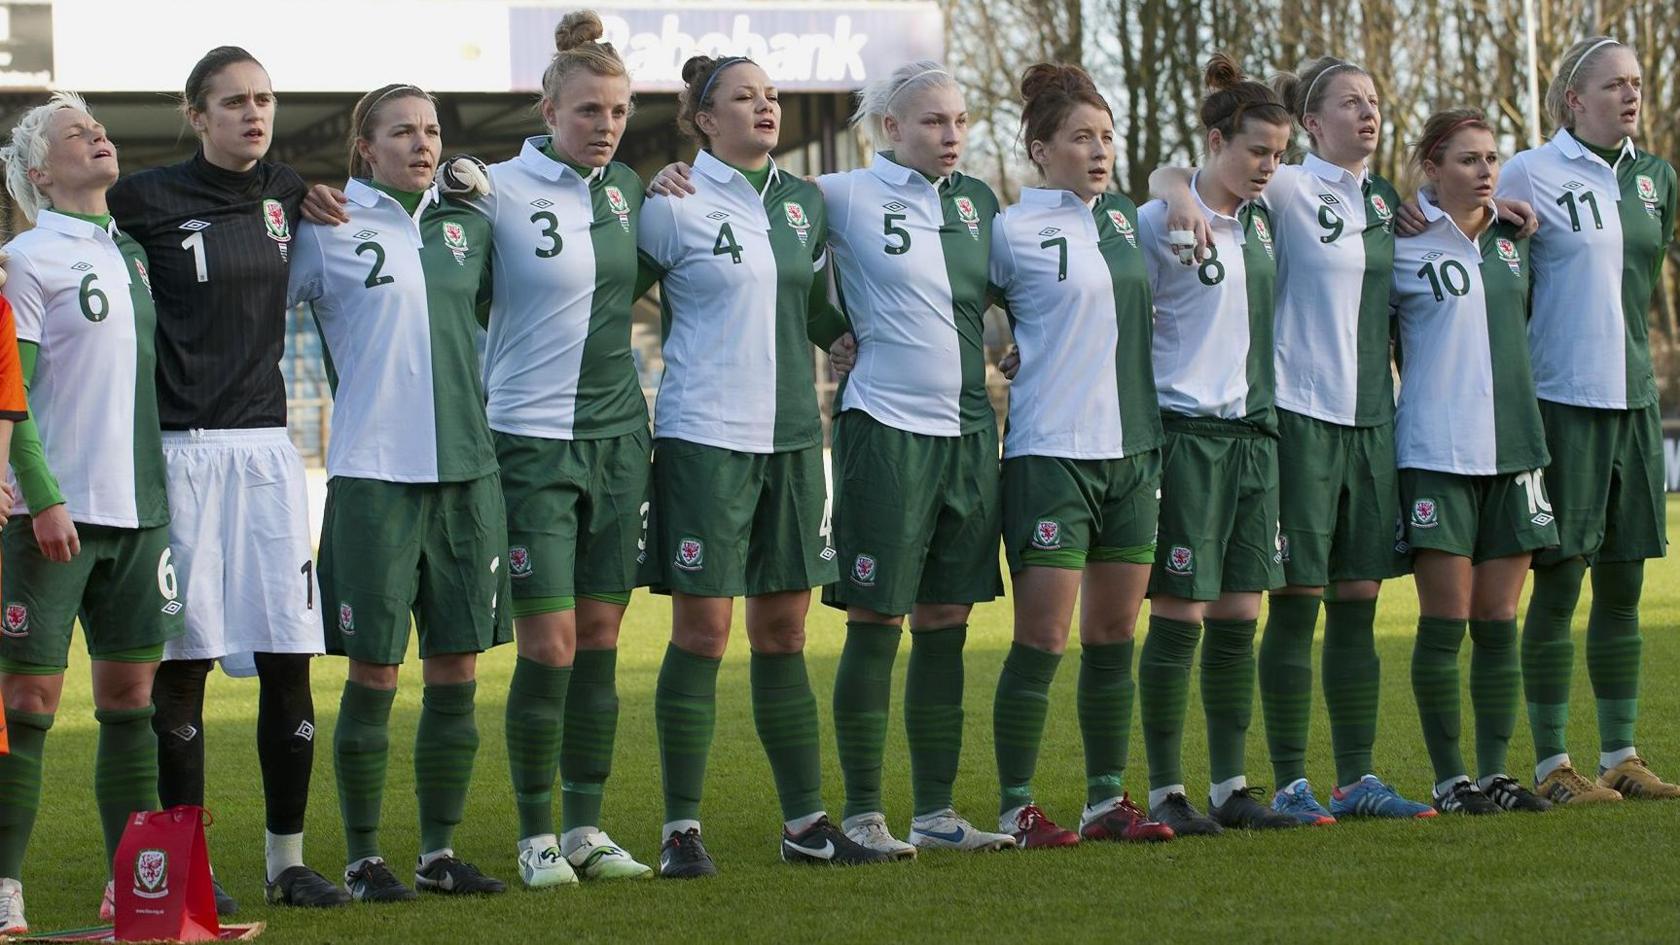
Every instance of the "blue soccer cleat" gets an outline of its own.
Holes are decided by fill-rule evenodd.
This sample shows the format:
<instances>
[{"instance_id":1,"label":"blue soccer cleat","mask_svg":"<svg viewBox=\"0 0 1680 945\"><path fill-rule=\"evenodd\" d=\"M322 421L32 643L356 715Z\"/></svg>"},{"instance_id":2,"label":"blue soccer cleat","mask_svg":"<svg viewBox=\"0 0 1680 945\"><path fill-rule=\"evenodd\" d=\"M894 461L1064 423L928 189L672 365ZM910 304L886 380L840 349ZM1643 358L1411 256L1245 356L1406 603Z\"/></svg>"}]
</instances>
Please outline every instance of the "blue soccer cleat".
<instances>
[{"instance_id":1,"label":"blue soccer cleat","mask_svg":"<svg viewBox=\"0 0 1680 945\"><path fill-rule=\"evenodd\" d=\"M1435 817L1438 813L1432 806L1405 799L1389 786L1372 774L1366 774L1350 790L1334 789L1330 811L1336 816L1355 816L1400 819L1425 819Z\"/></svg>"},{"instance_id":2,"label":"blue soccer cleat","mask_svg":"<svg viewBox=\"0 0 1680 945\"><path fill-rule=\"evenodd\" d=\"M1317 801L1306 778L1301 778L1282 788L1274 795L1271 806L1273 811L1293 817L1303 825L1316 826L1330 825L1336 822L1336 818Z\"/></svg>"}]
</instances>

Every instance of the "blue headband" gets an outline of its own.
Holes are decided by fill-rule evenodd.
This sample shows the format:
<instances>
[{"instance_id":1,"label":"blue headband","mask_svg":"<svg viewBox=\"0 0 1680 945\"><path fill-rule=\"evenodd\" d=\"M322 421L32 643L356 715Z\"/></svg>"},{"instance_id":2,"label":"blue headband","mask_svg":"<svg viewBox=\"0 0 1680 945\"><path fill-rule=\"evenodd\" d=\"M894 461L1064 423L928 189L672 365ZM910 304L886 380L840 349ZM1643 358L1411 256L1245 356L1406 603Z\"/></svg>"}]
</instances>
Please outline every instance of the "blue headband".
<instances>
[{"instance_id":1,"label":"blue headband","mask_svg":"<svg viewBox=\"0 0 1680 945\"><path fill-rule=\"evenodd\" d=\"M731 56L723 59L716 64L713 71L707 79L703 86L700 94L695 103L697 108L704 108L710 92L717 78L730 66L751 61L748 57L740 56Z\"/></svg>"}]
</instances>

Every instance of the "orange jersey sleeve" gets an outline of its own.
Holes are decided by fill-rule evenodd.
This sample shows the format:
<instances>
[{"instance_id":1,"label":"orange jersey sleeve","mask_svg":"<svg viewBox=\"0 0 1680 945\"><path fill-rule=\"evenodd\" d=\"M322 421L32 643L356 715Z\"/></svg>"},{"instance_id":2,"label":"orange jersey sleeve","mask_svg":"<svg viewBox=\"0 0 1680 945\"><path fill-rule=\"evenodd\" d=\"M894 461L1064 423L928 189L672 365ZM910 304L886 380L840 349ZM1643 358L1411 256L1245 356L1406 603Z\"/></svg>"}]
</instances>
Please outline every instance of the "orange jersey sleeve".
<instances>
[{"instance_id":1,"label":"orange jersey sleeve","mask_svg":"<svg viewBox=\"0 0 1680 945\"><path fill-rule=\"evenodd\" d=\"M4 297L0 295L0 420L21 421L27 419L28 413L12 308Z\"/></svg>"}]
</instances>

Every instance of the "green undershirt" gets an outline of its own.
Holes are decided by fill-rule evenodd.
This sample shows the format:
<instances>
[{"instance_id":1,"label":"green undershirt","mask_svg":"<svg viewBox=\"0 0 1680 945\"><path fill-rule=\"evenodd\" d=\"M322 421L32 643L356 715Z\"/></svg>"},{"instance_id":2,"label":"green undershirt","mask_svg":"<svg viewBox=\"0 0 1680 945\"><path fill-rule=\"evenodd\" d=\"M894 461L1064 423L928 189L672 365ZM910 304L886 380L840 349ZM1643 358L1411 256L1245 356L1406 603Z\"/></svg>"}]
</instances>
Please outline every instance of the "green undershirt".
<instances>
[{"instance_id":1,"label":"green undershirt","mask_svg":"<svg viewBox=\"0 0 1680 945\"><path fill-rule=\"evenodd\" d=\"M915 171L931 184L938 185L942 181L940 177L928 174L919 170ZM882 156L895 163L900 163L896 157L895 151L881 151ZM907 167L909 165L901 165Z\"/></svg>"},{"instance_id":2,"label":"green undershirt","mask_svg":"<svg viewBox=\"0 0 1680 945\"><path fill-rule=\"evenodd\" d=\"M597 170L575 162L559 155L553 147L551 138L541 146L540 150L545 156L566 166L583 178L587 179Z\"/></svg>"},{"instance_id":3,"label":"green undershirt","mask_svg":"<svg viewBox=\"0 0 1680 945\"><path fill-rule=\"evenodd\" d=\"M108 229L113 219L112 215L108 213L100 214L87 214L64 210L54 207L55 212L77 219L91 223L104 229Z\"/></svg>"},{"instance_id":4,"label":"green undershirt","mask_svg":"<svg viewBox=\"0 0 1680 945\"><path fill-rule=\"evenodd\" d=\"M38 428L31 411L30 416L15 425L10 451L10 460L16 473L27 505L33 514L65 502L56 480L48 466ZM20 341L18 345L20 363L26 394L30 391L36 370L40 347L36 342Z\"/></svg>"},{"instance_id":5,"label":"green undershirt","mask_svg":"<svg viewBox=\"0 0 1680 945\"><path fill-rule=\"evenodd\" d=\"M410 216L414 214L424 196L425 191L407 191L392 187L374 180L369 179L367 183L375 189L390 196L397 201Z\"/></svg>"},{"instance_id":6,"label":"green undershirt","mask_svg":"<svg viewBox=\"0 0 1680 945\"><path fill-rule=\"evenodd\" d=\"M1623 151L1621 141L1609 148L1604 148L1581 139L1576 139L1589 151L1598 156L1611 166L1615 166Z\"/></svg>"}]
</instances>

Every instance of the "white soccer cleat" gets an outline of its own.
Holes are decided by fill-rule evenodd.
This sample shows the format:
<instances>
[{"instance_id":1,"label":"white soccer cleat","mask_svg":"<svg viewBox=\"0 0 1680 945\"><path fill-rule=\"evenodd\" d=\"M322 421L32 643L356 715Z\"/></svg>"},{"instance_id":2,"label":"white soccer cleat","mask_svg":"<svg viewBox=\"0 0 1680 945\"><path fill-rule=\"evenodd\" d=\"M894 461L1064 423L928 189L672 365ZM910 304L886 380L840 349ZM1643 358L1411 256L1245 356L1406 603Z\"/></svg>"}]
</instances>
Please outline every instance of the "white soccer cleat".
<instances>
[{"instance_id":1,"label":"white soccer cleat","mask_svg":"<svg viewBox=\"0 0 1680 945\"><path fill-rule=\"evenodd\" d=\"M568 860L561 855L557 839L551 834L524 839L519 843L518 866L521 879L526 887L536 889L577 883L578 878Z\"/></svg>"},{"instance_id":2,"label":"white soccer cleat","mask_svg":"<svg viewBox=\"0 0 1680 945\"><path fill-rule=\"evenodd\" d=\"M983 831L961 817L951 807L931 814L913 818L909 835L909 842L920 849L942 849L966 851L987 851L1012 849L1017 846L1016 838L1008 834Z\"/></svg>"},{"instance_id":3,"label":"white soccer cleat","mask_svg":"<svg viewBox=\"0 0 1680 945\"><path fill-rule=\"evenodd\" d=\"M25 918L21 882L15 879L0 879L0 935L8 936L21 935L28 932L27 922Z\"/></svg>"},{"instance_id":4,"label":"white soccer cleat","mask_svg":"<svg viewBox=\"0 0 1680 945\"><path fill-rule=\"evenodd\" d=\"M115 922L116 912L114 894L114 881L108 881L103 893L99 909L99 919L104 922Z\"/></svg>"},{"instance_id":5,"label":"white soccer cleat","mask_svg":"<svg viewBox=\"0 0 1680 945\"><path fill-rule=\"evenodd\" d=\"M917 852L916 847L893 836L886 825L884 814L877 812L871 812L846 818L841 825L846 837L863 847L886 854L894 859L915 859Z\"/></svg>"},{"instance_id":6,"label":"white soccer cleat","mask_svg":"<svg viewBox=\"0 0 1680 945\"><path fill-rule=\"evenodd\" d=\"M646 878L653 875L652 867L639 862L619 846L606 833L599 831L591 831L584 836L581 844L566 857L572 867L583 879L591 881L600 880Z\"/></svg>"}]
</instances>

